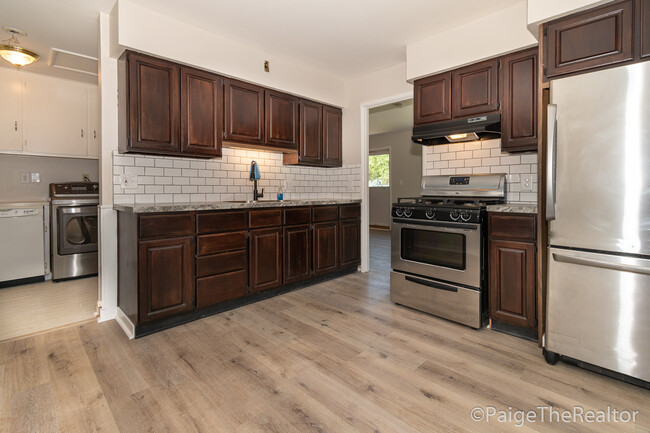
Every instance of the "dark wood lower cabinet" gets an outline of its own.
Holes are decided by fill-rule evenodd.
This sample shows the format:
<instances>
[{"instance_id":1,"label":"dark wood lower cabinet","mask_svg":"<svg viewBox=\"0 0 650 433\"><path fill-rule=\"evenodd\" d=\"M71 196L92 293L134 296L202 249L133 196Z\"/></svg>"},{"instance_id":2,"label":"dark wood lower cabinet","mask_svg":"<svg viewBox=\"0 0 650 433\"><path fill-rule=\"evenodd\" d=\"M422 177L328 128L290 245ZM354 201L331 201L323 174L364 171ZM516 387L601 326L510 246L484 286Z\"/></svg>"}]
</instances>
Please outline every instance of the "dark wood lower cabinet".
<instances>
[{"instance_id":1,"label":"dark wood lower cabinet","mask_svg":"<svg viewBox=\"0 0 650 433\"><path fill-rule=\"evenodd\" d=\"M338 268L338 221L318 223L313 225L313 271L314 275L319 275L334 271Z\"/></svg>"},{"instance_id":2,"label":"dark wood lower cabinet","mask_svg":"<svg viewBox=\"0 0 650 433\"><path fill-rule=\"evenodd\" d=\"M284 283L287 284L305 280L311 277L312 270L311 261L311 233L310 224L296 226L284 227L283 232L284 254Z\"/></svg>"},{"instance_id":3,"label":"dark wood lower cabinet","mask_svg":"<svg viewBox=\"0 0 650 433\"><path fill-rule=\"evenodd\" d=\"M163 239L143 241L139 242L138 264L139 268L139 321L144 322L168 317L192 310L194 298L193 237L182 237L184 238Z\"/></svg>"},{"instance_id":4,"label":"dark wood lower cabinet","mask_svg":"<svg viewBox=\"0 0 650 433\"><path fill-rule=\"evenodd\" d=\"M282 227L276 228L251 230L249 237L249 288L251 293L253 293L278 287L282 284Z\"/></svg>"},{"instance_id":5,"label":"dark wood lower cabinet","mask_svg":"<svg viewBox=\"0 0 650 433\"><path fill-rule=\"evenodd\" d=\"M490 295L490 318L517 326L532 328L536 327L536 274L535 245L531 243L493 240L489 242L489 259L491 272L489 289Z\"/></svg>"},{"instance_id":6,"label":"dark wood lower cabinet","mask_svg":"<svg viewBox=\"0 0 650 433\"><path fill-rule=\"evenodd\" d=\"M340 235L339 249L340 267L345 267L359 265L361 256L360 251L360 220L356 219L350 220L342 220L339 227Z\"/></svg>"}]
</instances>

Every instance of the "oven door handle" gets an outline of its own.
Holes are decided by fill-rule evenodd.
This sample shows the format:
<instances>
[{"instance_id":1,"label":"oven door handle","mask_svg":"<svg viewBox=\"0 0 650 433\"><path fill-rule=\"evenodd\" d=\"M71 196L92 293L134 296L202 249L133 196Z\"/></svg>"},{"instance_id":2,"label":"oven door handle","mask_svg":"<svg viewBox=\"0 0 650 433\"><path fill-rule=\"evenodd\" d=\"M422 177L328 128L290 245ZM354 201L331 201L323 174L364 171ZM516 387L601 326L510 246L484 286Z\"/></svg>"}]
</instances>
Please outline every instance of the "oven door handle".
<instances>
[{"instance_id":1,"label":"oven door handle","mask_svg":"<svg viewBox=\"0 0 650 433\"><path fill-rule=\"evenodd\" d=\"M432 281L418 278L410 276L405 276L405 279L408 281L433 288L446 291L453 292L458 292L458 288L453 286Z\"/></svg>"},{"instance_id":2,"label":"oven door handle","mask_svg":"<svg viewBox=\"0 0 650 433\"><path fill-rule=\"evenodd\" d=\"M424 224L412 224L396 223L396 225L406 228L421 229L432 228L443 229L446 231L454 233L469 232L474 232L478 230L478 226L466 225L463 227L449 227L448 223L440 223L428 222Z\"/></svg>"}]
</instances>

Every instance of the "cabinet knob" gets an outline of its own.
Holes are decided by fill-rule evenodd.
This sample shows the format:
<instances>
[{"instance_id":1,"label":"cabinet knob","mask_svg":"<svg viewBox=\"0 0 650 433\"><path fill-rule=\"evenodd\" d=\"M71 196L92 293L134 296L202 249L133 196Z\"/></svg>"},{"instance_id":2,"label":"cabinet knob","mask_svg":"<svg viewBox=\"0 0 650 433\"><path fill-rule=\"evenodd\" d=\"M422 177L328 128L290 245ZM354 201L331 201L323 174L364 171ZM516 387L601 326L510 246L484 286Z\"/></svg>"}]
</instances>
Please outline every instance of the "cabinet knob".
<instances>
[{"instance_id":1,"label":"cabinet knob","mask_svg":"<svg viewBox=\"0 0 650 433\"><path fill-rule=\"evenodd\" d=\"M84 136L84 131L82 127L81 132L81 138L85 137Z\"/></svg>"},{"instance_id":2,"label":"cabinet knob","mask_svg":"<svg viewBox=\"0 0 650 433\"><path fill-rule=\"evenodd\" d=\"M95 138L97 138L97 134L95 129L93 132L93 138L97 139Z\"/></svg>"},{"instance_id":3,"label":"cabinet knob","mask_svg":"<svg viewBox=\"0 0 650 433\"><path fill-rule=\"evenodd\" d=\"M16 132L18 129L18 124L16 120L14 123L14 128Z\"/></svg>"}]
</instances>

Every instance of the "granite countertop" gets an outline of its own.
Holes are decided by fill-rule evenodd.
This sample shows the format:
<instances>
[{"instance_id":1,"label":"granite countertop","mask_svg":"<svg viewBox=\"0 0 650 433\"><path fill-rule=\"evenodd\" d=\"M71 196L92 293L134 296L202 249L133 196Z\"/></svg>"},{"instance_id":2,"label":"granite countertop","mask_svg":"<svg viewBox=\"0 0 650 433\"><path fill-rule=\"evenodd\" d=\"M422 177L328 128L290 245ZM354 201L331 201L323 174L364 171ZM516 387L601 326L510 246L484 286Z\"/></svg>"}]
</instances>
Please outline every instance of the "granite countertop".
<instances>
[{"instance_id":1,"label":"granite countertop","mask_svg":"<svg viewBox=\"0 0 650 433\"><path fill-rule=\"evenodd\" d=\"M538 207L536 203L516 203L513 202L509 203L500 204L492 205L487 205L487 212L515 213L519 213L536 214L538 211Z\"/></svg>"},{"instance_id":2,"label":"granite countertop","mask_svg":"<svg viewBox=\"0 0 650 433\"><path fill-rule=\"evenodd\" d=\"M311 206L320 205L333 205L361 203L361 199L322 199L320 200L286 200L282 201L272 200L261 200L256 202L248 201L232 201L210 202L182 203L159 203L137 204L116 204L112 207L116 210L135 213L181 212L188 211L218 210L281 207Z\"/></svg>"}]
</instances>

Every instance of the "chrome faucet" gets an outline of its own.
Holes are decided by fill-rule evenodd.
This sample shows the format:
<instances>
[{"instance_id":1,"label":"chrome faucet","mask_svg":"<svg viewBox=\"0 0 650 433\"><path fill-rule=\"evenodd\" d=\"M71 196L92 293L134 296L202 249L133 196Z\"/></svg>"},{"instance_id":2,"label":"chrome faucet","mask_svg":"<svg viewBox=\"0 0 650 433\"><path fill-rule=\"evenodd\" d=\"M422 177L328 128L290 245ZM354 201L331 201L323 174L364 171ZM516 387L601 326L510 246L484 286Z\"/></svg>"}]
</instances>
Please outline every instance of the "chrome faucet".
<instances>
[{"instance_id":1,"label":"chrome faucet","mask_svg":"<svg viewBox=\"0 0 650 433\"><path fill-rule=\"evenodd\" d=\"M251 164L249 179L254 182L253 191L253 201L257 201L264 196L264 189L262 188L261 192L258 192L257 181L261 178L257 165L256 161L252 161Z\"/></svg>"}]
</instances>

